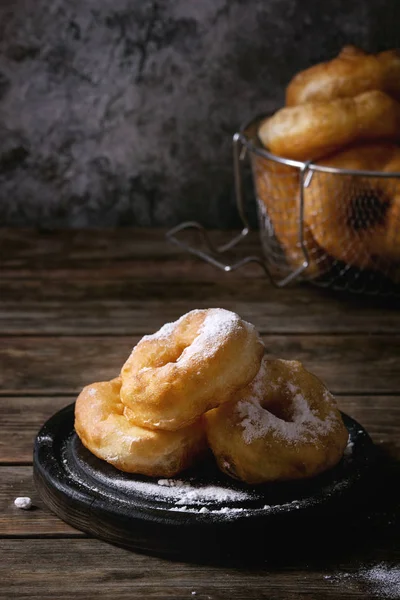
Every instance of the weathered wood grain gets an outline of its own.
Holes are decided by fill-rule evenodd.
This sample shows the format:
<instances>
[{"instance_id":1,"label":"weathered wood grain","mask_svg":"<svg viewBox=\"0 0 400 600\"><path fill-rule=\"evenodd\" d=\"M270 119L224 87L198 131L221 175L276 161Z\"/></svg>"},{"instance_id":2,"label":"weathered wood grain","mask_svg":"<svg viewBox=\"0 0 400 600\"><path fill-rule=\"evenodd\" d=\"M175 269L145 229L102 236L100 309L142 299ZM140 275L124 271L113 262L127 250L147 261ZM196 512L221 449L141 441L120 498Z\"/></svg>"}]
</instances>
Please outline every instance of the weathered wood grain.
<instances>
[{"instance_id":1,"label":"weathered wood grain","mask_svg":"<svg viewBox=\"0 0 400 600\"><path fill-rule=\"evenodd\" d=\"M119 337L94 336L89 338L72 337L1 337L0 342L0 360L3 366L0 375L0 387L5 395L10 393L24 395L33 393L42 394L75 393L88 383L112 378L118 373L132 348L139 338L135 336ZM274 356L302 361L306 367L322 379L333 392L345 394L356 393L387 393L400 391L400 371L398 367L398 358L400 354L400 336L386 334L369 336L345 335L341 336L309 335L265 336L264 339L268 353Z\"/></svg>"},{"instance_id":2,"label":"weathered wood grain","mask_svg":"<svg viewBox=\"0 0 400 600\"><path fill-rule=\"evenodd\" d=\"M365 300L360 304L359 299L353 296L332 293L309 285L297 286L290 289L275 289L262 280L246 280L246 285L238 286L237 281L226 280L221 276L213 282L189 282L185 279L166 282L132 279L128 269L117 279L94 279L89 275L84 278L76 277L76 270L70 277L52 278L45 281L39 278L27 279L8 279L3 281L0 302L0 333L22 335L35 333L81 335L90 334L141 334L158 329L164 323L175 319L192 309L213 307L217 306L238 312L242 317L250 321L263 333L378 333L400 332L400 311L395 300L373 299Z\"/></svg>"},{"instance_id":3,"label":"weathered wood grain","mask_svg":"<svg viewBox=\"0 0 400 600\"><path fill-rule=\"evenodd\" d=\"M62 521L48 510L37 493L33 481L31 467L2 467L0 469L0 538L6 536L37 536L70 535L82 537L84 535ZM31 497L33 506L31 510L21 510L14 506L14 499L21 496Z\"/></svg>"},{"instance_id":4,"label":"weathered wood grain","mask_svg":"<svg viewBox=\"0 0 400 600\"><path fill-rule=\"evenodd\" d=\"M91 271L94 278L97 267L113 278L130 269L131 276L166 280L170 277L188 276L193 280L214 280L221 272L200 260L189 255L166 240L164 231L156 230L92 230L68 232L52 232L39 236L31 231L26 231L26 237L18 230L6 230L3 236L3 249L0 241L0 254L5 257L2 261L3 276L13 278L29 277L34 273L44 278L72 276L72 270ZM261 254L261 247L258 241L258 235L254 233L237 248L227 255L228 262L233 262L250 254ZM230 273L226 279L235 280L239 278L257 277L269 283L259 265L248 265L245 269ZM236 233L212 232L213 238L218 244L231 239Z\"/></svg>"},{"instance_id":5,"label":"weathered wood grain","mask_svg":"<svg viewBox=\"0 0 400 600\"><path fill-rule=\"evenodd\" d=\"M400 461L400 396L394 396L387 397L383 396L373 396L364 395L360 396L338 396L337 400L339 408L359 422L367 431L378 448L387 455Z\"/></svg>"},{"instance_id":6,"label":"weathered wood grain","mask_svg":"<svg viewBox=\"0 0 400 600\"><path fill-rule=\"evenodd\" d=\"M399 549L393 547L390 551L384 546L377 546L374 550L372 562L370 551L364 547L356 560L350 553L344 543L341 558L324 558L321 552L313 570L300 556L298 562L290 561L283 565L266 564L254 567L193 565L135 554L92 539L65 539L58 540L0 540L3 559L0 563L0 575L2 583L0 598L4 600L27 597L31 599L56 598L63 600L73 598L138 599L149 598L161 600L187 600L194 597L204 600L258 600L265 598L276 600L307 600L311 597L315 600L330 598L341 599L357 598L368 600L385 597L385 585L382 581L372 586L367 580L366 569L389 557L394 566L400 559Z\"/></svg>"},{"instance_id":7,"label":"weathered wood grain","mask_svg":"<svg viewBox=\"0 0 400 600\"><path fill-rule=\"evenodd\" d=\"M63 407L73 402L76 396L62 396L0 397L0 421L2 428L2 434L0 438L0 463L15 464L31 462L34 436L46 420ZM347 413L358 421L367 430L378 447L400 460L400 396L342 396L338 397L338 404L342 411Z\"/></svg>"},{"instance_id":8,"label":"weathered wood grain","mask_svg":"<svg viewBox=\"0 0 400 600\"><path fill-rule=\"evenodd\" d=\"M3 280L13 279L17 280L30 278L34 275L40 278L45 286L47 281L54 279L91 279L95 280L107 278L119 280L128 276L137 279L162 281L166 286L170 282L184 278L190 280L195 286L198 281L212 282L222 275L221 271L202 261L183 255L179 260L175 258L153 259L140 259L134 258L121 262L115 262L105 259L102 263L81 261L72 265L44 265L33 269L29 267L20 269L10 268L4 268L1 273ZM269 280L260 274L261 267L250 266L240 271L234 271L225 274L225 279L231 281L251 280L256 279L269 287Z\"/></svg>"},{"instance_id":9,"label":"weathered wood grain","mask_svg":"<svg viewBox=\"0 0 400 600\"><path fill-rule=\"evenodd\" d=\"M338 552L326 556L319 546L314 556L287 558L284 564L249 568L242 564L231 567L182 564L130 553L84 536L51 514L35 493L30 466L18 466L31 461L33 437L44 421L55 412L71 402L84 384L114 376L140 336L194 308L220 306L237 311L262 331L269 354L290 358L299 358L337 393L340 407L367 428L382 455L400 461L400 318L399 301L339 294L304 284L281 290L273 289L257 266L234 274L224 274L181 251L164 240L164 232L151 230L108 230L38 232L2 229L0 237L1 266L0 321L0 486L0 598L91 598L200 598L215 600L358 598L396 597L388 587L368 581L364 570L379 564L391 569L400 562L398 541L400 518L398 502L387 489L382 494L382 504L366 522L373 525L374 537L369 539L369 528L360 539L345 538ZM261 252L257 234L252 234L235 253L234 257ZM15 496L30 495L37 509L25 512L12 506ZM215 232L214 239L220 243L232 237L230 233ZM393 462L393 481L398 477L398 462Z\"/></svg>"},{"instance_id":10,"label":"weathered wood grain","mask_svg":"<svg viewBox=\"0 0 400 600\"><path fill-rule=\"evenodd\" d=\"M12 266L15 270L28 265L31 270L40 267L67 263L81 265L83 261L96 261L102 264L106 258L115 262L131 258L144 259L156 258L162 260L169 256L177 256L182 255L182 250L166 240L166 230L149 228L123 228L59 230L43 230L39 232L31 228L5 228L1 230L0 249L3 267ZM241 241L238 250L249 253L253 253L260 248L259 236L258 232L254 231ZM237 235L239 231L209 231L210 236L216 245L224 244ZM192 240L196 243L201 243L200 237L195 233L184 234L187 241Z\"/></svg>"},{"instance_id":11,"label":"weathered wood grain","mask_svg":"<svg viewBox=\"0 0 400 600\"><path fill-rule=\"evenodd\" d=\"M75 396L50 397L44 396L42 397L0 397L0 420L2 432L0 438L0 463L8 463L6 464L32 462L32 457L34 437L47 419L51 417L54 413L75 400Z\"/></svg>"}]
</instances>

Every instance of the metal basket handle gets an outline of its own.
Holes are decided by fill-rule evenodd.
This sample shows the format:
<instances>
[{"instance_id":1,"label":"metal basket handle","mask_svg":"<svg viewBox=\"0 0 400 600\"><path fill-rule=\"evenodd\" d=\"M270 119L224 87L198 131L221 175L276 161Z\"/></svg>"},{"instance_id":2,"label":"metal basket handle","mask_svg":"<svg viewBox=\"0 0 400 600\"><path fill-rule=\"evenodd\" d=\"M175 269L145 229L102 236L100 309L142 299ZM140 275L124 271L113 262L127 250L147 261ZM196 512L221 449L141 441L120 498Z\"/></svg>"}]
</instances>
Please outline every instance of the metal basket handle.
<instances>
[{"instance_id":1,"label":"metal basket handle","mask_svg":"<svg viewBox=\"0 0 400 600\"><path fill-rule=\"evenodd\" d=\"M250 263L256 263L260 265L273 284L278 287L283 287L298 277L310 265L307 251L304 245L303 234L304 179L310 163L305 163L300 172L299 240L304 256L304 262L294 271L282 279L277 280L272 275L265 260L258 256L248 256L231 264L220 261L217 257L238 245L250 232L250 226L245 212L241 164L246 155L247 149L241 133L235 133L233 137L233 159L235 192L237 208L244 227L240 233L228 242L220 246L213 245L209 235L203 226L197 222L191 221L184 222L168 231L166 237L172 243L223 271L228 272L234 271ZM176 234L189 229L198 230L207 248L208 252L199 249L179 239Z\"/></svg>"}]
</instances>

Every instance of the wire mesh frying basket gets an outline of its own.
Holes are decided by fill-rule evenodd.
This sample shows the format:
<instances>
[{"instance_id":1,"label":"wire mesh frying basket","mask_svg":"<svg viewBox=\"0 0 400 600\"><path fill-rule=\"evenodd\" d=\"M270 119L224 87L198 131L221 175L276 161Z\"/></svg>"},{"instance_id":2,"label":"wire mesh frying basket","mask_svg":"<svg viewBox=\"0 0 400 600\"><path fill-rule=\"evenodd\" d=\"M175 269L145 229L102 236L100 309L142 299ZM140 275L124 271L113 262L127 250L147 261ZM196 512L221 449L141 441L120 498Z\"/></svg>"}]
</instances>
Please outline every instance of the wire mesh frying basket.
<instances>
[{"instance_id":1,"label":"wire mesh frying basket","mask_svg":"<svg viewBox=\"0 0 400 600\"><path fill-rule=\"evenodd\" d=\"M167 239L224 271L235 270L250 262L258 262L275 285L282 287L295 280L311 281L322 286L359 293L394 295L400 295L400 172L392 173L341 169L277 157L263 148L256 132L265 115L253 120L233 136L233 150L236 202L243 225L243 231L232 240L220 247L215 246L202 226L195 222L182 223L168 232ZM230 264L222 261L221 256L239 243L248 234L250 229L244 206L242 183L242 162L247 155L250 161L256 198L261 243L264 256L249 256ZM206 249L195 248L181 239L178 234L185 229L195 229L201 233Z\"/></svg>"}]
</instances>

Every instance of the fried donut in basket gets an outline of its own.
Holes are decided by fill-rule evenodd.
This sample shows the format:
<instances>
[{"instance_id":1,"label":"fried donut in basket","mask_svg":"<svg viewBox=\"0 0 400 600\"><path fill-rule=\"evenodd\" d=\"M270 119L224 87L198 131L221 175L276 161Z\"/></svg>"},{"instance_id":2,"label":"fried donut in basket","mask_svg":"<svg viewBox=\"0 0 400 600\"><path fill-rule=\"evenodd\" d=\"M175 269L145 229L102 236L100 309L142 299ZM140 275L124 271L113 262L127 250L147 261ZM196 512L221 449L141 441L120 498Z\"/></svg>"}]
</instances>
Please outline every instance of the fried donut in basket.
<instances>
[{"instance_id":1,"label":"fried donut in basket","mask_svg":"<svg viewBox=\"0 0 400 600\"><path fill-rule=\"evenodd\" d=\"M206 414L206 425L208 441L221 470L233 477L251 484L310 478L336 465L342 456L348 440L348 432L343 422L333 397L317 377L311 374L298 361L269 360L265 357L259 372L249 386L237 394L234 399Z\"/></svg>"},{"instance_id":2,"label":"fried donut in basket","mask_svg":"<svg viewBox=\"0 0 400 600\"><path fill-rule=\"evenodd\" d=\"M388 203L385 217L383 225L375 235L371 237L370 244L371 253L381 258L400 263L400 147L396 147L390 159L381 167L383 172L390 173L397 173L399 177L384 179L379 182L379 187L382 188Z\"/></svg>"},{"instance_id":3,"label":"fried donut in basket","mask_svg":"<svg viewBox=\"0 0 400 600\"><path fill-rule=\"evenodd\" d=\"M366 92L352 98L343 98L283 108L261 123L258 134L265 147L278 156L302 161L319 159L341 148L358 143L377 141L400 141L400 103L383 92L375 90Z\"/></svg>"},{"instance_id":4,"label":"fried donut in basket","mask_svg":"<svg viewBox=\"0 0 400 600\"><path fill-rule=\"evenodd\" d=\"M287 261L295 270L304 264L305 258L300 241L300 214L299 189L300 183L299 170L294 167L283 165L270 159L254 154L252 158L253 174L258 201L262 204L261 213L272 225L273 231L283 250ZM328 271L331 265L330 257L320 247L315 240L308 224L303 221L303 242L306 250L309 264L305 272L307 279L313 279Z\"/></svg>"},{"instance_id":5,"label":"fried donut in basket","mask_svg":"<svg viewBox=\"0 0 400 600\"><path fill-rule=\"evenodd\" d=\"M315 65L295 75L289 84L286 91L286 106L293 106L313 102L317 102L347 97L353 97L366 91L375 90L380 90L400 101L400 50L388 50L375 55L367 53L353 46L345 46L336 58L330 61Z\"/></svg>"},{"instance_id":6,"label":"fried donut in basket","mask_svg":"<svg viewBox=\"0 0 400 600\"><path fill-rule=\"evenodd\" d=\"M206 450L206 439L203 420L199 420L187 427L175 432L149 430L131 423L124 415L124 407L120 399L121 378L108 381L95 383L84 388L76 401L75 414L75 429L84 446L99 458L106 461L122 471L156 477L171 477L186 469L203 456Z\"/></svg>"},{"instance_id":7,"label":"fried donut in basket","mask_svg":"<svg viewBox=\"0 0 400 600\"><path fill-rule=\"evenodd\" d=\"M122 369L121 399L126 408L126 415L138 425L152 429L177 430L190 424L208 410L228 400L234 392L246 386L254 377L258 371L264 351L264 347L253 325L244 321L235 313L222 309L193 310L175 322L164 325L156 334L144 337L135 347Z\"/></svg>"},{"instance_id":8,"label":"fried donut in basket","mask_svg":"<svg viewBox=\"0 0 400 600\"><path fill-rule=\"evenodd\" d=\"M333 257L355 267L379 269L385 260L400 260L400 179L329 173L315 171L310 184L304 191L304 219L318 244ZM318 164L357 171L400 172L400 148L393 144L367 144L347 149L320 160Z\"/></svg>"}]
</instances>

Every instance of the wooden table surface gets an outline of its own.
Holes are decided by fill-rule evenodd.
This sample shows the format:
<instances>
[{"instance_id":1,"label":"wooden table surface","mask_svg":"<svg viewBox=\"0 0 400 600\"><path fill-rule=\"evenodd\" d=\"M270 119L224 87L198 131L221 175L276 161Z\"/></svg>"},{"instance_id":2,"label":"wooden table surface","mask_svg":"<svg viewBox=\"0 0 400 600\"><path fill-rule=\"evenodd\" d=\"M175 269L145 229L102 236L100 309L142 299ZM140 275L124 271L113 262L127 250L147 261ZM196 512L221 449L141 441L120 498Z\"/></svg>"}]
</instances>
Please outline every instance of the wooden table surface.
<instances>
[{"instance_id":1,"label":"wooden table surface","mask_svg":"<svg viewBox=\"0 0 400 600\"><path fill-rule=\"evenodd\" d=\"M0 598L131 598L216 599L369 598L400 598L399 495L393 484L390 493L383 489L381 502L372 519L371 532L355 541L343 538L342 550L332 555L317 547L314 556L299 556L276 563L267 561L257 565L198 565L145 556L108 545L71 528L49 512L36 493L32 481L32 442L43 421L73 400L84 384L114 377L138 338L194 308L221 307L232 309L258 326L270 355L299 359L322 379L337 396L340 408L359 421L370 433L393 477L398 477L400 453L400 310L396 301L344 296L306 285L281 290L273 289L256 266L241 273L224 274L166 244L163 231L127 230L112 231L35 232L30 230L1 230L0 397ZM16 496L31 496L35 509L23 512L13 505ZM244 243L243 252L259 250L256 236Z\"/></svg>"}]
</instances>

